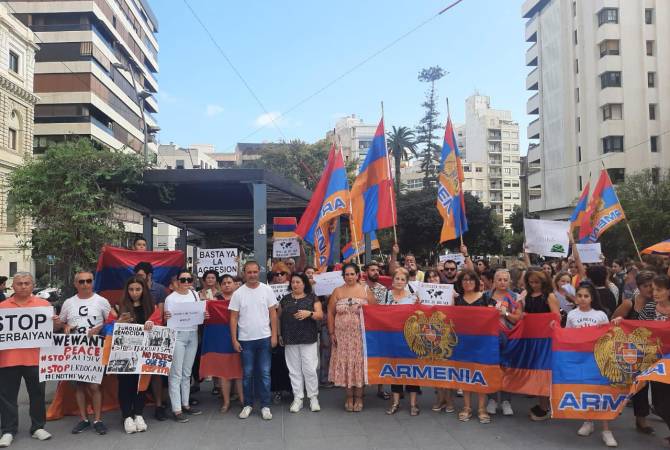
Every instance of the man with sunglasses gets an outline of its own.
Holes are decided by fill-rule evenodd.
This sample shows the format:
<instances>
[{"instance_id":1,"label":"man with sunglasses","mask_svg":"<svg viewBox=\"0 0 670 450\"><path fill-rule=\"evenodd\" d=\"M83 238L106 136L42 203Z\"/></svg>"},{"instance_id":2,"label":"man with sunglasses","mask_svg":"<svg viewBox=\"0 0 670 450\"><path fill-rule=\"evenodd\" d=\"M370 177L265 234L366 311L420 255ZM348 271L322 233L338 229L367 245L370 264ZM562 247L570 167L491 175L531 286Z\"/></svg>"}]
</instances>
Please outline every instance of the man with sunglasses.
<instances>
[{"instance_id":1,"label":"man with sunglasses","mask_svg":"<svg viewBox=\"0 0 670 450\"><path fill-rule=\"evenodd\" d=\"M64 326L64 333L98 335L111 311L111 306L105 298L93 292L93 284L94 276L92 272L83 270L76 273L74 279L74 284L77 291L76 295L66 300L63 305L59 317ZM91 399L94 413L93 429L100 435L106 434L107 429L101 418L102 408L102 394L99 384L78 382L73 382L76 394L76 400L81 420L75 426L72 430L72 434L79 434L91 426L87 411L86 398L87 392Z\"/></svg>"},{"instance_id":2,"label":"man with sunglasses","mask_svg":"<svg viewBox=\"0 0 670 450\"><path fill-rule=\"evenodd\" d=\"M457 278L458 272L457 263L452 260L448 260L444 262L444 269L438 272L440 276L442 284L455 284Z\"/></svg>"}]
</instances>

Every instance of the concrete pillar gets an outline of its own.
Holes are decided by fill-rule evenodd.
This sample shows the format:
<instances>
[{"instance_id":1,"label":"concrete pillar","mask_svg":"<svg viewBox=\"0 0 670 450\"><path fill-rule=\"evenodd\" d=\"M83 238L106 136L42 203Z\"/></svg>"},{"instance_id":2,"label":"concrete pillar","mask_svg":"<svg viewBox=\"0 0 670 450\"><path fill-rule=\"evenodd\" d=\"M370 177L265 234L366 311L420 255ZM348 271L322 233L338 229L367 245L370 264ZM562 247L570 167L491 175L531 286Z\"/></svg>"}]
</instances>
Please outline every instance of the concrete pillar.
<instances>
[{"instance_id":1,"label":"concrete pillar","mask_svg":"<svg viewBox=\"0 0 670 450\"><path fill-rule=\"evenodd\" d=\"M254 250L255 260L260 264L260 280L265 282L267 274L267 186L263 183L254 183L252 192L253 196L253 224Z\"/></svg>"},{"instance_id":2,"label":"concrete pillar","mask_svg":"<svg viewBox=\"0 0 670 450\"><path fill-rule=\"evenodd\" d=\"M147 246L147 250L152 251L154 247L153 228L153 216L146 214L148 215L143 215L143 236L146 240Z\"/></svg>"},{"instance_id":3,"label":"concrete pillar","mask_svg":"<svg viewBox=\"0 0 670 450\"><path fill-rule=\"evenodd\" d=\"M187 265L187 230L185 229L179 229L179 236L177 240L176 250L180 250L183 252L184 256L184 261L183 266L186 267Z\"/></svg>"}]
</instances>

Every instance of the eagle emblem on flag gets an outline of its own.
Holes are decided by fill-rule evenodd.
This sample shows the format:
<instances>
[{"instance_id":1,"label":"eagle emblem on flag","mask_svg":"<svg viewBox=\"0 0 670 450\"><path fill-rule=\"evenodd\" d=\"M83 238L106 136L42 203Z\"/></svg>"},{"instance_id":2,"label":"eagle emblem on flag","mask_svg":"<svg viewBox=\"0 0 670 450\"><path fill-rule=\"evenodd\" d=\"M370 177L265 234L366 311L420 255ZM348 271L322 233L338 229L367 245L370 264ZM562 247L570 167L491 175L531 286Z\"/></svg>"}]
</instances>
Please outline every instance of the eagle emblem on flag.
<instances>
[{"instance_id":1,"label":"eagle emblem on flag","mask_svg":"<svg viewBox=\"0 0 670 450\"><path fill-rule=\"evenodd\" d=\"M598 339L594 347L594 356L601 374L609 380L613 386L626 387L633 383L634 377L651 366L661 357L660 352L661 346L660 339L653 340L651 331L643 327L637 328L628 335L619 327L613 327L610 331Z\"/></svg>"},{"instance_id":2,"label":"eagle emblem on flag","mask_svg":"<svg viewBox=\"0 0 670 450\"><path fill-rule=\"evenodd\" d=\"M449 359L452 356L454 347L458 344L458 338L454 330L453 320L447 322L445 314L440 311L436 311L429 317L422 311L416 311L406 319L404 326L404 337L409 347L420 359L443 360Z\"/></svg>"}]
</instances>

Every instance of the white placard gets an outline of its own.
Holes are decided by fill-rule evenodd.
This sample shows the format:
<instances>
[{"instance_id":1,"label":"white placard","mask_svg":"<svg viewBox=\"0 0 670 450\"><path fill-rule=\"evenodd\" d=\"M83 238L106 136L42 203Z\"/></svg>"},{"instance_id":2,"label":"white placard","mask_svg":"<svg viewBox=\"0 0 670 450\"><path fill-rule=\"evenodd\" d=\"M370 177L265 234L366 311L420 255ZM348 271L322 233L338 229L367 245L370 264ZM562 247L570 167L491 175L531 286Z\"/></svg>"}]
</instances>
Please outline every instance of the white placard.
<instances>
[{"instance_id":1,"label":"white placard","mask_svg":"<svg viewBox=\"0 0 670 450\"><path fill-rule=\"evenodd\" d=\"M315 280L314 289L315 295L320 296L327 296L331 295L335 288L339 287L344 285L344 280L341 272L337 271L338 272L327 272L314 275L314 282Z\"/></svg>"},{"instance_id":2,"label":"white placard","mask_svg":"<svg viewBox=\"0 0 670 450\"><path fill-rule=\"evenodd\" d=\"M423 282L418 285L417 294L422 304L429 305L453 305L454 301L454 287L450 284L445 284L425 283Z\"/></svg>"},{"instance_id":3,"label":"white placard","mask_svg":"<svg viewBox=\"0 0 670 450\"><path fill-rule=\"evenodd\" d=\"M568 253L569 243L568 233L570 225L568 221L557 221L528 219L524 219L524 231L526 240L527 252L537 254L542 256L559 257L567 257Z\"/></svg>"},{"instance_id":4,"label":"white placard","mask_svg":"<svg viewBox=\"0 0 670 450\"><path fill-rule=\"evenodd\" d=\"M0 309L0 350L20 348L31 348L50 347L53 342L53 323L52 318L54 314L52 306L46 306L44 307L6 308Z\"/></svg>"},{"instance_id":5,"label":"white placard","mask_svg":"<svg viewBox=\"0 0 670 450\"><path fill-rule=\"evenodd\" d=\"M463 254L461 253L449 253L451 254L439 255L439 263L443 263L447 261L454 261L457 265L457 267L460 271L463 267L465 262L465 258Z\"/></svg>"},{"instance_id":6,"label":"white placard","mask_svg":"<svg viewBox=\"0 0 670 450\"><path fill-rule=\"evenodd\" d=\"M144 325L121 323L116 322L114 328L112 339L112 346L106 372L110 374L142 374L169 375L173 357L176 337L176 331L170 328L162 326L154 326L151 331L144 330Z\"/></svg>"},{"instance_id":7,"label":"white placard","mask_svg":"<svg viewBox=\"0 0 670 450\"><path fill-rule=\"evenodd\" d=\"M290 293L289 287L289 283L283 283L279 284L271 284L270 286L273 290L276 298L278 302L286 295Z\"/></svg>"},{"instance_id":8,"label":"white placard","mask_svg":"<svg viewBox=\"0 0 670 450\"><path fill-rule=\"evenodd\" d=\"M168 311L170 312L170 317L167 322L168 327L176 330L192 328L202 324L204 321L204 314L206 306L206 302L204 301L195 302L171 303Z\"/></svg>"},{"instance_id":9,"label":"white placard","mask_svg":"<svg viewBox=\"0 0 670 450\"><path fill-rule=\"evenodd\" d=\"M300 244L297 238L275 238L273 241L273 258L284 258L295 257L300 255Z\"/></svg>"},{"instance_id":10,"label":"white placard","mask_svg":"<svg viewBox=\"0 0 670 450\"><path fill-rule=\"evenodd\" d=\"M220 248L216 249L197 249L197 275L199 278L203 276L204 272L211 270L215 270L219 273L219 277L225 274L233 275L237 275L238 271L238 264L237 259L238 253L238 249L234 248Z\"/></svg>"},{"instance_id":11,"label":"white placard","mask_svg":"<svg viewBox=\"0 0 670 450\"><path fill-rule=\"evenodd\" d=\"M582 263L602 263L601 254L602 256L601 243L591 243L589 244L576 244L577 250L579 254Z\"/></svg>"},{"instance_id":12,"label":"white placard","mask_svg":"<svg viewBox=\"0 0 670 450\"><path fill-rule=\"evenodd\" d=\"M104 337L99 335L89 336L85 334L53 334L53 346L40 348L39 369L39 381L74 381L97 384L102 382L104 371L102 360L104 341Z\"/></svg>"}]
</instances>

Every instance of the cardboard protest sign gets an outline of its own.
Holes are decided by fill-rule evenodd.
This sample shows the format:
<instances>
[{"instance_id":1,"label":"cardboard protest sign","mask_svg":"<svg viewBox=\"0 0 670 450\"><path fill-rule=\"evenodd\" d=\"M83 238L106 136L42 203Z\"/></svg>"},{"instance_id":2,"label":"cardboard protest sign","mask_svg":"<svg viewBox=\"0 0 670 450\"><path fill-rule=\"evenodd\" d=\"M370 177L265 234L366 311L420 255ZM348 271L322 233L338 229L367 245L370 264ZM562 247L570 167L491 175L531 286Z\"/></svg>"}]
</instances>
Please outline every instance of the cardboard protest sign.
<instances>
[{"instance_id":1,"label":"cardboard protest sign","mask_svg":"<svg viewBox=\"0 0 670 450\"><path fill-rule=\"evenodd\" d=\"M197 249L197 276L202 277L204 273L209 270L216 270L220 276L226 274L233 275L237 275L238 271L238 264L237 259L238 253L238 249L234 248L221 248L217 249Z\"/></svg>"},{"instance_id":2,"label":"cardboard protest sign","mask_svg":"<svg viewBox=\"0 0 670 450\"><path fill-rule=\"evenodd\" d=\"M107 368L107 373L114 374L142 374L169 375L175 346L176 332L171 328L160 326L154 326L151 331L145 331L143 325L135 324L115 323L112 338L112 346L109 361Z\"/></svg>"},{"instance_id":3,"label":"cardboard protest sign","mask_svg":"<svg viewBox=\"0 0 670 450\"><path fill-rule=\"evenodd\" d=\"M567 257L568 253L569 243L568 233L570 225L568 221L559 221L528 219L524 219L524 231L526 239L527 252L537 254L542 256L557 257Z\"/></svg>"},{"instance_id":4,"label":"cardboard protest sign","mask_svg":"<svg viewBox=\"0 0 670 450\"><path fill-rule=\"evenodd\" d=\"M74 381L98 384L102 382L104 371L102 360L104 341L104 337L96 335L90 336L83 334L53 334L53 346L40 348L39 367L39 381Z\"/></svg>"},{"instance_id":5,"label":"cardboard protest sign","mask_svg":"<svg viewBox=\"0 0 670 450\"><path fill-rule=\"evenodd\" d=\"M460 271L463 267L465 262L465 258L463 254L461 253L449 253L451 254L439 255L439 263L443 263L447 261L454 261L457 265L457 267Z\"/></svg>"},{"instance_id":6,"label":"cardboard protest sign","mask_svg":"<svg viewBox=\"0 0 670 450\"><path fill-rule=\"evenodd\" d=\"M579 253L580 258L583 263L601 263L601 258L602 252L600 243L592 243L588 244L576 244L577 250Z\"/></svg>"},{"instance_id":7,"label":"cardboard protest sign","mask_svg":"<svg viewBox=\"0 0 670 450\"><path fill-rule=\"evenodd\" d=\"M48 347L52 345L53 337L53 323L52 318L54 314L52 306L44 307L8 308L0 308L0 350L22 348L35 348Z\"/></svg>"},{"instance_id":8,"label":"cardboard protest sign","mask_svg":"<svg viewBox=\"0 0 670 450\"><path fill-rule=\"evenodd\" d=\"M422 304L429 305L453 305L454 299L454 287L450 284L439 284L422 282L418 284L416 292Z\"/></svg>"},{"instance_id":9,"label":"cardboard protest sign","mask_svg":"<svg viewBox=\"0 0 670 450\"><path fill-rule=\"evenodd\" d=\"M295 257L300 255L300 246L299 242L297 238L277 238L273 240L273 258L282 258Z\"/></svg>"},{"instance_id":10,"label":"cardboard protest sign","mask_svg":"<svg viewBox=\"0 0 670 450\"><path fill-rule=\"evenodd\" d=\"M270 287L272 288L276 298L278 302L286 295L290 293L289 284L290 283L284 283L280 284L271 284Z\"/></svg>"},{"instance_id":11,"label":"cardboard protest sign","mask_svg":"<svg viewBox=\"0 0 670 450\"><path fill-rule=\"evenodd\" d=\"M168 327L176 330L183 329L188 329L200 325L204 322L204 314L206 306L206 301L199 301L197 302L175 303L171 304L169 309L170 317L167 322Z\"/></svg>"},{"instance_id":12,"label":"cardboard protest sign","mask_svg":"<svg viewBox=\"0 0 670 450\"><path fill-rule=\"evenodd\" d=\"M337 271L338 272L327 272L314 275L314 282L315 280L314 289L315 295L320 296L327 296L331 295L335 288L339 287L344 285L344 280L341 272Z\"/></svg>"}]
</instances>

